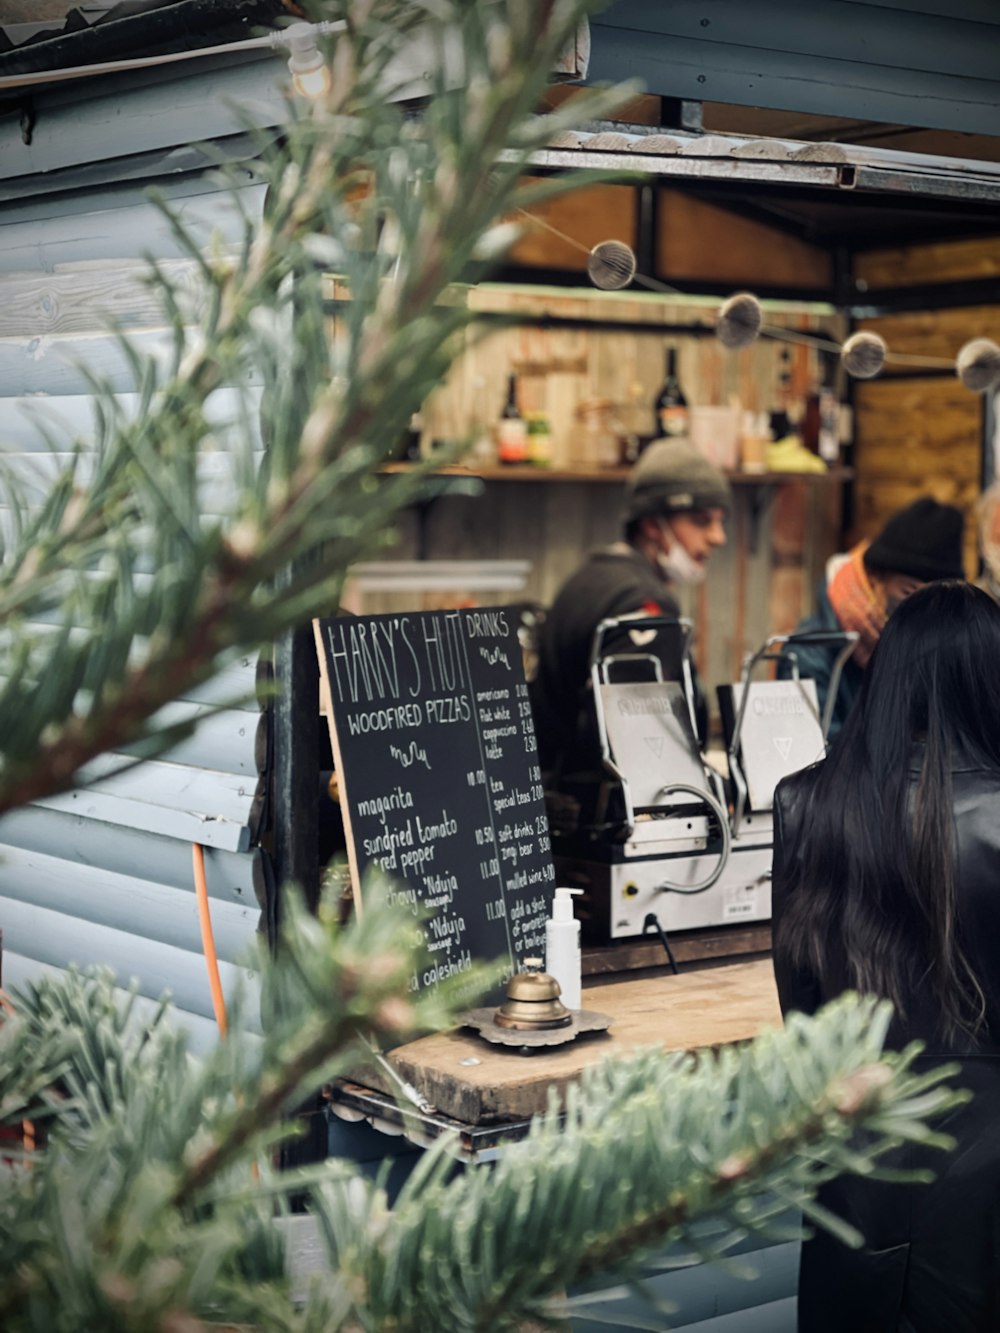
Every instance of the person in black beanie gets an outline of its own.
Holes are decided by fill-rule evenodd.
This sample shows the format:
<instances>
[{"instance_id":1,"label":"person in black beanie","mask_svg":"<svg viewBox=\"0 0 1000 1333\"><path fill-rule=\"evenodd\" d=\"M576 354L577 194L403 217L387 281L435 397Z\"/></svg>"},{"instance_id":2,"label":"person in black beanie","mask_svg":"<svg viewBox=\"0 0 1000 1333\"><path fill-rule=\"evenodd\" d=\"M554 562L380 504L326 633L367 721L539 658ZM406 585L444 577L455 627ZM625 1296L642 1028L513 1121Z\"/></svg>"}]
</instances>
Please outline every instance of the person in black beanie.
<instances>
[{"instance_id":1,"label":"person in black beanie","mask_svg":"<svg viewBox=\"0 0 1000 1333\"><path fill-rule=\"evenodd\" d=\"M732 498L726 476L683 437L653 442L635 464L626 483L621 540L611 546L593 551L561 588L542 623L538 643L538 671L529 686L541 764L548 786L557 787L562 776L600 772L601 754L590 682L590 659L596 627L607 618L680 614L671 587L702 582L712 551L726 543L725 522ZM638 626L607 647L614 652L653 652L662 659L664 679L678 679L680 663L680 637L676 632L645 630ZM707 710L700 706L699 726L707 728Z\"/></svg>"},{"instance_id":2,"label":"person in black beanie","mask_svg":"<svg viewBox=\"0 0 1000 1333\"><path fill-rule=\"evenodd\" d=\"M797 624L795 632L844 630L858 632L859 639L842 672L830 727L831 738L840 729L858 692L865 669L889 615L909 594L937 579L964 579L963 558L964 519L961 510L928 497L921 497L891 517L877 536L828 562L825 581L818 591L816 612ZM799 676L815 680L821 714L825 706L834 662L841 649L837 644L795 647ZM787 657L779 660L778 678L791 678L793 666Z\"/></svg>"}]
</instances>

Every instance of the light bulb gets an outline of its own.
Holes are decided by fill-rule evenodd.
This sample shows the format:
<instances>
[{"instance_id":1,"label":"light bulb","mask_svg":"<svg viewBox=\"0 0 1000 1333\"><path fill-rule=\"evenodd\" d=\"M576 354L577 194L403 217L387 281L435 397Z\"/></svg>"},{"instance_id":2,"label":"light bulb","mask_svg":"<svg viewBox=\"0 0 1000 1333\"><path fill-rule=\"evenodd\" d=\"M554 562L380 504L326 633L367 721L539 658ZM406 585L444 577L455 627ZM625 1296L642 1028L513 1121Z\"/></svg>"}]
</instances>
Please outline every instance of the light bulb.
<instances>
[{"instance_id":1,"label":"light bulb","mask_svg":"<svg viewBox=\"0 0 1000 1333\"><path fill-rule=\"evenodd\" d=\"M331 88L331 75L325 60L317 46L317 27L308 23L298 23L290 26L285 32L282 39L290 51L288 66L294 88L300 95L315 99L324 96Z\"/></svg>"},{"instance_id":2,"label":"light bulb","mask_svg":"<svg viewBox=\"0 0 1000 1333\"><path fill-rule=\"evenodd\" d=\"M292 76L293 89L302 96L311 99L318 99L324 96L329 92L332 85L332 80L328 66L320 59L316 67L304 71L298 69L292 70L292 60L288 61Z\"/></svg>"}]
</instances>

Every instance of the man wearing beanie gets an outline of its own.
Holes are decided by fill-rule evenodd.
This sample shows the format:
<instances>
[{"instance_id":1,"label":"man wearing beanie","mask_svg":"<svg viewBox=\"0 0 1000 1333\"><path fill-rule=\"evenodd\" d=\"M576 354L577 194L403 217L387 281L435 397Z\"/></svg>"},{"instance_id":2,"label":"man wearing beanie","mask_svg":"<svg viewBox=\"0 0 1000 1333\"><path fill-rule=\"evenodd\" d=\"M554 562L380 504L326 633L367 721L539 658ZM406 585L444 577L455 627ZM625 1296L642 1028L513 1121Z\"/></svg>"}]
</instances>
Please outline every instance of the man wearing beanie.
<instances>
[{"instance_id":1,"label":"man wearing beanie","mask_svg":"<svg viewBox=\"0 0 1000 1333\"><path fill-rule=\"evenodd\" d=\"M635 464L626 486L622 539L612 546L594 551L561 588L541 627L537 675L530 687L542 769L557 783L560 775L601 769L600 753L589 673L590 657L596 628L604 619L648 615L679 615L678 606L670 591L671 585L702 582L711 551L725 543L724 522L730 506L730 490L726 477L684 438L654 441ZM651 633L633 629L611 650L632 653L655 650L646 642ZM671 635L665 678L679 677L679 636Z\"/></svg>"},{"instance_id":2,"label":"man wearing beanie","mask_svg":"<svg viewBox=\"0 0 1000 1333\"><path fill-rule=\"evenodd\" d=\"M857 632L860 638L842 673L830 726L830 736L836 734L845 719L859 689L863 673L889 615L911 592L937 579L963 579L963 515L959 509L924 496L891 517L872 542L862 542L845 555L835 556L828 564L825 583L819 590L816 612L799 623L795 632L844 630ZM826 704L834 662L841 649L837 644L795 647L800 676L815 679L821 713ZM788 657L779 660L778 676L787 679L793 674Z\"/></svg>"}]
</instances>

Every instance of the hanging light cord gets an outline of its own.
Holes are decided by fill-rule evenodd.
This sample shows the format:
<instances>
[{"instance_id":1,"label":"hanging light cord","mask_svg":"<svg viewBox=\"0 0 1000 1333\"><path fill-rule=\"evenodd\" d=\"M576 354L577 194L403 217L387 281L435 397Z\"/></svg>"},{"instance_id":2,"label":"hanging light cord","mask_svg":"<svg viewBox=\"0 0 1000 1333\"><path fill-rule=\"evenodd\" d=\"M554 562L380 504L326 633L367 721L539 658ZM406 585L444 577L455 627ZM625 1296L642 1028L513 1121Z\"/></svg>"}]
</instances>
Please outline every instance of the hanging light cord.
<instances>
[{"instance_id":1,"label":"hanging light cord","mask_svg":"<svg viewBox=\"0 0 1000 1333\"><path fill-rule=\"evenodd\" d=\"M773 340L804 345L839 355L842 351L842 344L827 337L772 325L761 325L759 335ZM924 368L954 370L954 361L946 358L915 354L897 353L887 350L885 356L886 363ZM562 231L546 220L519 206L516 211L532 224L547 231L580 253L591 256L594 250ZM658 280L635 270L630 281L651 291L682 298L689 294Z\"/></svg>"},{"instance_id":2,"label":"hanging light cord","mask_svg":"<svg viewBox=\"0 0 1000 1333\"><path fill-rule=\"evenodd\" d=\"M299 23L261 36L213 46L143 57L0 77L0 91L142 69L203 57L215 56L254 50L283 50L291 47L295 31L310 28L314 37L327 36L346 29L347 23L341 20L311 24Z\"/></svg>"},{"instance_id":3,"label":"hanging light cord","mask_svg":"<svg viewBox=\"0 0 1000 1333\"><path fill-rule=\"evenodd\" d=\"M193 870L203 951L205 957L214 1014L218 1028L222 1036L227 1035L228 1027L225 999L221 983L211 918L204 860L204 848L199 844L192 844Z\"/></svg>"}]
</instances>

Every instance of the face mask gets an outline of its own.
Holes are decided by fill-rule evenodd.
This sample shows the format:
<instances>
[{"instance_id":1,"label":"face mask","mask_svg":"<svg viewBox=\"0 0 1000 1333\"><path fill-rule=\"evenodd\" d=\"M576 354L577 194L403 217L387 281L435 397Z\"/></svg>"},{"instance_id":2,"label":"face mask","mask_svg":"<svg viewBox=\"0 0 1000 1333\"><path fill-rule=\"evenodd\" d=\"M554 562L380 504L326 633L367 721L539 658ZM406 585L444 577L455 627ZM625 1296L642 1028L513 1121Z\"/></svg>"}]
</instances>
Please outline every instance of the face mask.
<instances>
[{"instance_id":1,"label":"face mask","mask_svg":"<svg viewBox=\"0 0 1000 1333\"><path fill-rule=\"evenodd\" d=\"M675 536L667 520L661 520L661 530L668 536L669 550L657 553L657 564L664 577L671 582L683 585L696 585L704 581L707 572L704 564L698 562L688 553Z\"/></svg>"}]
</instances>

